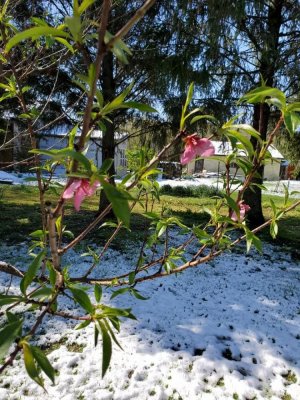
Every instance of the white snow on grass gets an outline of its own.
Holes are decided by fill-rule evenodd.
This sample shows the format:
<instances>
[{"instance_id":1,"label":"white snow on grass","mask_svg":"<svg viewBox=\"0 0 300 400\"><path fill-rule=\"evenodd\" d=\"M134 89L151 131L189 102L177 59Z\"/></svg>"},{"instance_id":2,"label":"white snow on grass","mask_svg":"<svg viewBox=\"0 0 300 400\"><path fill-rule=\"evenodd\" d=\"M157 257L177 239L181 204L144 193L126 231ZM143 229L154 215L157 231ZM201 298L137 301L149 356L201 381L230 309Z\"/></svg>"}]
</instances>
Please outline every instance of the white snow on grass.
<instances>
[{"instance_id":1,"label":"white snow on grass","mask_svg":"<svg viewBox=\"0 0 300 400\"><path fill-rule=\"evenodd\" d=\"M223 186L223 179L220 177L206 177L208 178L200 177L202 178L177 179L173 180L169 179L163 179L158 182L160 186L169 185L172 187L181 186L185 187L190 186L198 186L202 185L217 188L222 190ZM269 194L283 196L285 192L285 186L292 195L291 197L296 198L300 197L300 181L294 180L282 180L278 181L264 181L263 185L267 188L262 192L265 194ZM233 185L232 188L237 188L237 185ZM299 193L292 193L297 192Z\"/></svg>"},{"instance_id":2,"label":"white snow on grass","mask_svg":"<svg viewBox=\"0 0 300 400\"><path fill-rule=\"evenodd\" d=\"M169 179L164 179L158 180L159 186L169 185L173 187L176 186L197 186L201 185L210 186L217 188L222 189L223 185L223 181L221 177L212 176L207 178L201 177L202 178L176 179L173 180ZM282 196L285 192L284 187L285 185L288 189L290 194L295 191L298 191L299 193L293 194L292 193L292 197L300 197L300 187L300 181L292 180L283 180L279 181L265 181L264 184L268 190L262 191L265 193ZM35 173L16 173L0 171L0 181L16 184L36 185L36 181L30 180L35 178ZM57 182L61 184L66 184L66 178L62 176L54 176L54 182Z\"/></svg>"},{"instance_id":3,"label":"white snow on grass","mask_svg":"<svg viewBox=\"0 0 300 400\"><path fill-rule=\"evenodd\" d=\"M54 399L67 400L149 400L244 399L300 400L300 263L283 249L268 244L264 246L264 252L262 256L254 252L247 255L240 248L204 265L186 271L180 275L143 283L138 288L148 300L140 301L127 294L110 300L111 290L105 289L104 303L119 307L131 307L139 321L125 321L118 336L124 351L114 346L111 365L105 377L101 379L101 365L102 359L101 340L96 349L93 344L93 330L91 326L79 331L73 330L71 323L63 319L49 318L36 339L36 343L52 350L47 356L58 371L55 387L45 376L46 393L29 378L24 369L22 357L0 377L0 400L50 400ZM127 270L135 266L137 248L130 244L121 252L115 249L109 250L93 275L99 277ZM26 257L24 244L12 247L2 245L0 249L2 258L22 266ZM64 262L72 267L72 276L81 273L90 265L73 250ZM0 274L0 292L9 284L9 276ZM65 299L61 309L73 309L69 299ZM11 290L17 290L19 282L17 278L13 278Z\"/></svg>"}]
</instances>

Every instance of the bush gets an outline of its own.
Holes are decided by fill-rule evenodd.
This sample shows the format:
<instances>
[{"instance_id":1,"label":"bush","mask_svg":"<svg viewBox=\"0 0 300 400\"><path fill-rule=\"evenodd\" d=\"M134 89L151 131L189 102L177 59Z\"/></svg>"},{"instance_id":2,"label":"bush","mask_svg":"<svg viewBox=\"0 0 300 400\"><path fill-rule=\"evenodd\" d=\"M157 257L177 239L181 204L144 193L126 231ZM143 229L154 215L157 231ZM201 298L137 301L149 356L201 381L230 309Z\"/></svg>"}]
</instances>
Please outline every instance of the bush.
<instances>
[{"instance_id":1,"label":"bush","mask_svg":"<svg viewBox=\"0 0 300 400\"><path fill-rule=\"evenodd\" d=\"M222 197L223 195L222 191L212 186L201 185L199 186L187 186L189 187L181 186L175 186L173 187L169 185L165 185L160 188L160 194L163 195L169 195L181 197L198 197L200 198L217 196Z\"/></svg>"}]
</instances>

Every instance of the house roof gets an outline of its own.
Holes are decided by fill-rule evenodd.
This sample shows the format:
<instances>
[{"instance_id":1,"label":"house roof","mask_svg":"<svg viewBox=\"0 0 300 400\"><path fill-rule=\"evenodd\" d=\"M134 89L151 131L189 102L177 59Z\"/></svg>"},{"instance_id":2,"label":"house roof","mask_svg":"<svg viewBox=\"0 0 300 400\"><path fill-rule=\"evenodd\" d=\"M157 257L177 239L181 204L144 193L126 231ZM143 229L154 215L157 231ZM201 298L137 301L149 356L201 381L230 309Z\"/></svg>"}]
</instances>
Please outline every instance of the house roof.
<instances>
[{"instance_id":1,"label":"house roof","mask_svg":"<svg viewBox=\"0 0 300 400\"><path fill-rule=\"evenodd\" d=\"M215 148L215 155L225 156L231 153L232 151L232 147L230 143L231 142L213 141L212 142ZM283 155L273 146L271 145L269 148L272 158L277 159L284 159Z\"/></svg>"},{"instance_id":2,"label":"house roof","mask_svg":"<svg viewBox=\"0 0 300 400\"><path fill-rule=\"evenodd\" d=\"M71 131L72 127L64 124L65 125L57 125L48 130L43 131L40 135L42 137L53 137L60 138L60 139L68 135L69 132ZM91 138L96 139L102 139L103 135L103 132L99 130L93 130L91 136ZM116 139L120 139L127 135L126 133L122 133L116 132L115 135ZM81 133L79 128L74 136L79 137Z\"/></svg>"}]
</instances>

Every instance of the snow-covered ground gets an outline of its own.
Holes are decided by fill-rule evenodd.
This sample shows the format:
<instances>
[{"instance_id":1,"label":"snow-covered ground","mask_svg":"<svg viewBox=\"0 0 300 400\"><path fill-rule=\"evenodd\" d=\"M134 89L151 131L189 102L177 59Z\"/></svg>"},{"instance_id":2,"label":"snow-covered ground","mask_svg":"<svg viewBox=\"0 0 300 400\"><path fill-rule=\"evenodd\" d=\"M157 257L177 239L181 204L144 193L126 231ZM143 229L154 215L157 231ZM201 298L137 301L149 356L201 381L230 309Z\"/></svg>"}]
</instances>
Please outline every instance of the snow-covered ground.
<instances>
[{"instance_id":1,"label":"snow-covered ground","mask_svg":"<svg viewBox=\"0 0 300 400\"><path fill-rule=\"evenodd\" d=\"M0 400L34 400L42 398L46 400L130 400L192 400L196 399L213 400L231 399L250 400L268 399L275 400L300 400L300 262L286 249L265 244L263 256L253 253L246 255L238 248L236 252L224 254L216 260L197 268L189 270L177 277L173 276L163 280L144 283L139 288L148 300L140 301L127 295L110 300L111 291L107 290L104 297L106 303L122 307L131 307L139 321L124 321L119 338L125 351L115 347L110 368L105 377L101 380L101 344L94 348L92 326L80 331L74 331L70 323L62 319L48 319L44 329L37 338L37 344L52 348L48 358L59 372L53 387L46 378L47 394L27 377L21 360L16 361L13 367L0 377ZM130 269L135 265L137 250L132 244L122 251L109 250L97 271L97 276L108 275ZM1 259L21 266L27 257L25 243L14 246L0 245ZM198 178L191 180L164 180L159 183L182 186L203 184L221 187L221 182L214 178ZM74 266L74 276L88 266L73 250L65 263ZM0 179L12 180L16 184L28 183L24 180L26 175L16 175L0 171ZM282 182L265 182L271 194L276 188L278 194L283 192ZM9 276L0 274L0 293L9 285ZM290 191L300 190L300 181L285 182ZM17 288L19 283L17 278L13 278L11 289ZM72 306L67 299L63 307L67 308Z\"/></svg>"},{"instance_id":2,"label":"snow-covered ground","mask_svg":"<svg viewBox=\"0 0 300 400\"><path fill-rule=\"evenodd\" d=\"M158 181L160 186L166 185L175 186L196 186L203 185L217 187L222 190L223 183L222 179L214 176L205 178L203 177L200 178L184 179L176 179L172 180L168 179L162 179ZM294 197L300 197L300 181L290 180L292 181L284 180L279 181L265 181L264 184L268 190L263 192L276 195L283 195L285 191L284 189L284 185L287 187L290 193L294 191L299 191L299 193L291 195ZM0 181L7 182L11 182L14 184L35 184L37 183L26 179L31 178L35 177L33 174L19 173L9 173L4 171L0 171ZM66 180L62 178L55 177L55 181L64 184Z\"/></svg>"},{"instance_id":3,"label":"snow-covered ground","mask_svg":"<svg viewBox=\"0 0 300 400\"><path fill-rule=\"evenodd\" d=\"M300 400L300 261L293 258L289 250L265 244L263 257L256 253L244 254L244 247L238 248L232 253L227 253L215 260L179 275L141 284L139 290L149 300L141 301L126 295L110 299L110 289L105 290L104 301L108 304L123 307L131 307L139 321L125 321L118 336L124 351L114 346L111 365L105 377L101 380L101 343L94 349L92 327L75 332L66 320L49 318L37 341L39 345L51 346L52 350L48 356L52 364L59 371L55 387L45 378L47 394L27 377L20 359L0 378L0 399L7 400L126 400L194 400L198 399L211 400L233 399L252 400L268 399L275 400ZM111 248L94 274L99 277L126 270L136 264L136 246L129 243L122 253ZM24 243L13 247L2 245L0 249L1 258L21 266L27 256ZM82 272L89 265L73 250L64 262L72 267L73 275ZM9 283L9 276L0 274L0 293ZM19 283L17 278L13 278L11 289L17 288ZM72 306L66 299L64 308Z\"/></svg>"},{"instance_id":4,"label":"snow-covered ground","mask_svg":"<svg viewBox=\"0 0 300 400\"><path fill-rule=\"evenodd\" d=\"M164 179L159 182L160 186L166 185L175 186L197 186L201 185L217 187L217 188L222 189L223 187L223 181L221 177L210 177L204 178L200 178L184 179L168 180ZM265 193L282 196L285 192L284 185L288 188L290 194L295 191L299 191L299 193L292 194L292 197L300 197L300 181L292 180L281 180L279 181L265 181L264 184L267 190L263 190L264 194Z\"/></svg>"}]
</instances>

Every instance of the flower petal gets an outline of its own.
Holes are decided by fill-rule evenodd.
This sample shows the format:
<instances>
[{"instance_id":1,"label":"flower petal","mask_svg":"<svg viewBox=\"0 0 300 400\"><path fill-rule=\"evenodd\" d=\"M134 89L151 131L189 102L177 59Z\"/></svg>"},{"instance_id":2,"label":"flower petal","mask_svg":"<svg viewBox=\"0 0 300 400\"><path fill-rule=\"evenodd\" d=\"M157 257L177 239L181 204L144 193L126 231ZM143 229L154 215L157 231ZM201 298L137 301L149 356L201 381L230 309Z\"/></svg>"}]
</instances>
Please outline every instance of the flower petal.
<instances>
[{"instance_id":1,"label":"flower petal","mask_svg":"<svg viewBox=\"0 0 300 400\"><path fill-rule=\"evenodd\" d=\"M63 193L62 197L65 199L68 199L73 197L76 190L80 187L81 183L81 179L74 179L71 183L65 190Z\"/></svg>"},{"instance_id":2,"label":"flower petal","mask_svg":"<svg viewBox=\"0 0 300 400\"><path fill-rule=\"evenodd\" d=\"M196 148L189 144L187 144L185 148L184 152L181 156L181 160L180 158L181 164L188 164L194 157L195 159L196 153Z\"/></svg>"},{"instance_id":3,"label":"flower petal","mask_svg":"<svg viewBox=\"0 0 300 400\"><path fill-rule=\"evenodd\" d=\"M80 207L82 202L86 196L86 194L83 188L81 187L79 187L75 194L74 199L74 207L78 212L80 209Z\"/></svg>"},{"instance_id":4,"label":"flower petal","mask_svg":"<svg viewBox=\"0 0 300 400\"><path fill-rule=\"evenodd\" d=\"M238 202L239 212L239 219L238 217L236 213L237 212L233 212L231 216L231 219L236 222L242 222L245 218L246 213L252 208L249 205L245 204L243 200L242 200Z\"/></svg>"},{"instance_id":5,"label":"flower petal","mask_svg":"<svg viewBox=\"0 0 300 400\"><path fill-rule=\"evenodd\" d=\"M196 152L199 155L204 157L208 157L214 155L215 153L215 149L212 143L209 139L203 138L202 138L197 141Z\"/></svg>"},{"instance_id":6,"label":"flower petal","mask_svg":"<svg viewBox=\"0 0 300 400\"><path fill-rule=\"evenodd\" d=\"M199 138L196 133L193 134L188 136L183 139L185 142L185 148L184 152L181 157L181 162L182 164L186 164L190 162L190 161L198 155L200 156L207 157L211 156L215 153L215 149L212 143L209 139L205 138Z\"/></svg>"},{"instance_id":7,"label":"flower petal","mask_svg":"<svg viewBox=\"0 0 300 400\"><path fill-rule=\"evenodd\" d=\"M97 181L94 182L92 186L89 181L85 179L84 179L81 185L81 187L84 191L86 195L87 196L91 196L95 193L97 189L100 185L101 184Z\"/></svg>"}]
</instances>

